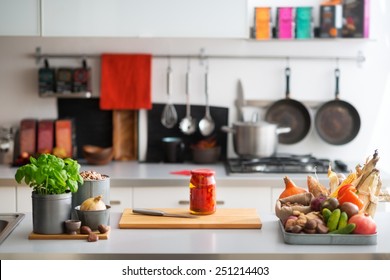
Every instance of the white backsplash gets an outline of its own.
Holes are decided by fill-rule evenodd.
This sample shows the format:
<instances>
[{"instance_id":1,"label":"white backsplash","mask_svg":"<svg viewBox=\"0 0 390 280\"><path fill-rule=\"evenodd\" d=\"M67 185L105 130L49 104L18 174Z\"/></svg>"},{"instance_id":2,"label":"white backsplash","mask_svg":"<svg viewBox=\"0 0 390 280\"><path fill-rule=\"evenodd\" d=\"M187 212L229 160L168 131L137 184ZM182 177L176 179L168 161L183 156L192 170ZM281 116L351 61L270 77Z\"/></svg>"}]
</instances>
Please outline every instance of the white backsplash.
<instances>
[{"instance_id":1,"label":"white backsplash","mask_svg":"<svg viewBox=\"0 0 390 280\"><path fill-rule=\"evenodd\" d=\"M380 0L371 9L371 28L372 40L341 40L285 41L259 42L248 40L157 39L117 38L84 38L0 37L0 94L2 101L0 107L1 117L0 126L18 125L20 119L29 117L44 118L55 118L57 114L55 99L38 97L37 87L37 69L43 65L35 63L34 53L36 47L41 47L43 53L71 53L78 54L127 53L178 54L198 54L201 48L205 48L205 54L247 55L314 56L356 56L360 50L367 59L360 67L356 62L340 60L338 64L341 70L340 89L340 98L351 103L359 111L362 121L361 129L358 136L350 143L340 146L334 146L327 144L320 139L313 126L307 137L299 143L292 145L279 145L279 152L306 153L310 152L317 156L342 159L353 162L360 163L377 148L380 152L382 166L390 166L390 155L388 121L390 117L390 49L390 17L389 7L385 7ZM229 122L232 123L237 120L235 104L237 82L240 78L244 87L245 98L275 101L284 97L285 89L284 69L287 63L286 59L208 59L210 105L230 107ZM295 60L291 58L288 63L291 69L291 97L300 101L310 100L323 102L334 98L334 70L337 60ZM164 58L154 58L153 62L152 83L152 102L166 102L166 69L169 61ZM184 78L188 60L171 58L171 64L174 72L173 83L173 103L185 104L185 93ZM198 105L204 105L204 65L195 59L191 61L192 76L191 103ZM92 83L93 95L99 96L100 59L90 58L88 62L92 69ZM74 59L67 60L49 59L51 66L80 65L81 61ZM235 156L229 137L229 156ZM140 134L146 137L143 129ZM311 110L314 117L315 110Z\"/></svg>"}]
</instances>

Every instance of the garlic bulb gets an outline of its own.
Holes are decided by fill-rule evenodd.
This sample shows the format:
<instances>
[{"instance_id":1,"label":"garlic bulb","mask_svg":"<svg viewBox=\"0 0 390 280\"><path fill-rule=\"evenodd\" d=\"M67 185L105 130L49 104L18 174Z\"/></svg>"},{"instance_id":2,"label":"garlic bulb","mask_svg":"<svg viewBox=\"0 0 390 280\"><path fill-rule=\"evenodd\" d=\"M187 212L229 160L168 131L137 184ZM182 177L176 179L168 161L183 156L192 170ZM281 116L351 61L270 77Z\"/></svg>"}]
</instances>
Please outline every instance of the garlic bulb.
<instances>
[{"instance_id":1,"label":"garlic bulb","mask_svg":"<svg viewBox=\"0 0 390 280\"><path fill-rule=\"evenodd\" d=\"M82 211L88 211L105 210L106 208L106 206L102 199L103 196L102 195L98 195L100 196L92 197L87 199L81 204L80 209Z\"/></svg>"}]
</instances>

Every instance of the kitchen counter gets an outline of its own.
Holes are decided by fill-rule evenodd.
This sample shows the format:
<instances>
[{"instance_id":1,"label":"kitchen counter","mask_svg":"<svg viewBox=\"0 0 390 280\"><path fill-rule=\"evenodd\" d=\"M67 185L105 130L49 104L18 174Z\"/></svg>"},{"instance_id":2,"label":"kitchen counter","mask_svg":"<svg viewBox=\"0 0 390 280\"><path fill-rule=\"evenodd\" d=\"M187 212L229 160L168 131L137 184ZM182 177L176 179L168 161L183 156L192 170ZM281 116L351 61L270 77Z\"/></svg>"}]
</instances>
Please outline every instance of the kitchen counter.
<instances>
[{"instance_id":1,"label":"kitchen counter","mask_svg":"<svg viewBox=\"0 0 390 280\"><path fill-rule=\"evenodd\" d=\"M227 175L224 164L220 163L207 165L201 165L190 163L175 164L159 163L140 163L136 161L118 162L114 161L107 165L97 166L87 165L80 161L81 166L81 170L93 170L110 176L110 183L112 187L119 186L180 186L187 185L189 178L186 176L169 174L173 171L184 170L189 170L199 168L210 168L216 171L216 178L218 186L235 186L239 185L252 186L284 187L283 178L287 174L297 185L306 185L307 174L264 173L250 174L241 174ZM16 168L4 165L0 165L0 186L11 186L16 184L14 178ZM390 186L390 175L381 171L381 176L384 188ZM318 178L324 182L328 181L326 174L317 174Z\"/></svg>"},{"instance_id":2,"label":"kitchen counter","mask_svg":"<svg viewBox=\"0 0 390 280\"><path fill-rule=\"evenodd\" d=\"M27 240L32 228L32 220L31 213L27 213L24 219L8 238L0 247L0 259L136 259L295 259L390 259L390 212L377 212L375 217L378 227L377 245L289 245L284 243L282 234L279 227L277 218L272 214L261 214L260 217L263 223L262 229L237 229L233 230L223 229L164 229L160 230L154 229L119 229L118 224L121 213L111 213L111 232L108 240L100 240L96 242L88 242L84 240Z\"/></svg>"}]
</instances>

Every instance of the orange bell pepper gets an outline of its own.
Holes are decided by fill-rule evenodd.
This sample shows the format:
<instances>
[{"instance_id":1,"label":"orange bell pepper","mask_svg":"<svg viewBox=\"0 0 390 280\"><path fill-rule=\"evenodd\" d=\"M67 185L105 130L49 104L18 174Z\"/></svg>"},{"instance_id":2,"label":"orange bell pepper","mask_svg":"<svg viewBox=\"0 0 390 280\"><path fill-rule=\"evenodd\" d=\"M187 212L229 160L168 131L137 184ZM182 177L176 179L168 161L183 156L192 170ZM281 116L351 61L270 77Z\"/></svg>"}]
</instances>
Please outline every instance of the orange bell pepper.
<instances>
[{"instance_id":1,"label":"orange bell pepper","mask_svg":"<svg viewBox=\"0 0 390 280\"><path fill-rule=\"evenodd\" d=\"M343 186L338 190L337 197L337 198L341 197L346 191L351 190L356 193L356 189L352 184L348 184Z\"/></svg>"},{"instance_id":2,"label":"orange bell pepper","mask_svg":"<svg viewBox=\"0 0 390 280\"><path fill-rule=\"evenodd\" d=\"M353 188L349 189L346 189L338 198L339 204L341 205L345 202L350 202L358 206L358 207L360 211L362 209L364 205L363 201L359 198L356 192L356 189L354 192Z\"/></svg>"}]
</instances>

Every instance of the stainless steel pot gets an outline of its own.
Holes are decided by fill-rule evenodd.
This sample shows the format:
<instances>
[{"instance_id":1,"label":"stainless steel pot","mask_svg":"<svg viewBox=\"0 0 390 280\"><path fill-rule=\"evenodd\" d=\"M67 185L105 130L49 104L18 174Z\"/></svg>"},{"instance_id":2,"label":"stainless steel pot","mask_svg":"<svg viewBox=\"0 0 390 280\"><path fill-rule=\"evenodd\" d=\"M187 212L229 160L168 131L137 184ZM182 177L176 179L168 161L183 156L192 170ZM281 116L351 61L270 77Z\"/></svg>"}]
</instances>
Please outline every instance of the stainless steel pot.
<instances>
[{"instance_id":1,"label":"stainless steel pot","mask_svg":"<svg viewBox=\"0 0 390 280\"><path fill-rule=\"evenodd\" d=\"M233 123L233 127L222 126L221 130L233 134L233 145L235 153L239 156L245 158L250 158L267 157L272 156L276 151L278 142L278 135L284 133L289 133L292 129L288 127L282 127L278 128L277 125L266 122L256 121L258 122L239 122Z\"/></svg>"}]
</instances>

